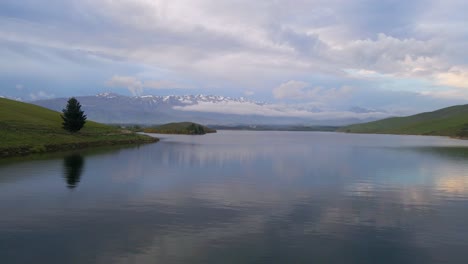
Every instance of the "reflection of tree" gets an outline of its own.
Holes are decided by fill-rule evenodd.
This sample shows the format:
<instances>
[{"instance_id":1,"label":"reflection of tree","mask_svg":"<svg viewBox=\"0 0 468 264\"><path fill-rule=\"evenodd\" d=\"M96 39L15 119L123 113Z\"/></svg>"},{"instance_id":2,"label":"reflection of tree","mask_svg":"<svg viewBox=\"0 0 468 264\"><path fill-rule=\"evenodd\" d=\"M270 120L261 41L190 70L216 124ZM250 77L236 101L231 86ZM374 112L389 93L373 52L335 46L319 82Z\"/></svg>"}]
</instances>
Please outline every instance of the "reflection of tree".
<instances>
[{"instance_id":1,"label":"reflection of tree","mask_svg":"<svg viewBox=\"0 0 468 264\"><path fill-rule=\"evenodd\" d=\"M71 189L75 188L80 180L81 175L83 170L84 160L84 159L81 155L77 154L72 154L74 155L66 156L64 159L64 177L67 183L67 187Z\"/></svg>"}]
</instances>

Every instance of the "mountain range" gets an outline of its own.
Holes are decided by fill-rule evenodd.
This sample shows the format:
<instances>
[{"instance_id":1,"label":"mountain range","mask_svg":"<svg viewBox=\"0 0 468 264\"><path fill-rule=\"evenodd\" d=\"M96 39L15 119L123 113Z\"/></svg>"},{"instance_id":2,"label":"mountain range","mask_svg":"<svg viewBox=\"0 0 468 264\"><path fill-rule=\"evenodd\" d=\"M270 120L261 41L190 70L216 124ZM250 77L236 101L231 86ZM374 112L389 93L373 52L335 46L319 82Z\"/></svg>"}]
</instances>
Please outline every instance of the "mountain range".
<instances>
[{"instance_id":1,"label":"mountain range","mask_svg":"<svg viewBox=\"0 0 468 264\"><path fill-rule=\"evenodd\" d=\"M312 125L333 125L337 126L371 121L390 116L383 111L354 107L345 111L329 111L314 107L294 106L253 101L242 97L238 98L210 95L189 95L181 96L177 95L159 96L150 95L130 97L112 93L102 93L94 96L84 96L76 97L90 120L104 123L133 124L157 124L187 121L215 125L247 125L252 124L289 125L293 124ZM66 106L67 98L55 98L51 99L32 101L31 103L57 111L61 111Z\"/></svg>"}]
</instances>

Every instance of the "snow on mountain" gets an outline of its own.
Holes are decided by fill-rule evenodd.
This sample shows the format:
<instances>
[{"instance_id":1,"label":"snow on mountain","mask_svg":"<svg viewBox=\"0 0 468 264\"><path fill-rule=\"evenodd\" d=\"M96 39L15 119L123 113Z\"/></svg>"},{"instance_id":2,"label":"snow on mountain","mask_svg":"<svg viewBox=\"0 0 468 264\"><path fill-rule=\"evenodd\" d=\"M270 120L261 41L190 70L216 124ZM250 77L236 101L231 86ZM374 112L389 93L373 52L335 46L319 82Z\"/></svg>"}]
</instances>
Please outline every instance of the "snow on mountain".
<instances>
[{"instance_id":1,"label":"snow on mountain","mask_svg":"<svg viewBox=\"0 0 468 264\"><path fill-rule=\"evenodd\" d=\"M321 110L314 106L297 106L281 104L274 104L254 101L243 97L236 98L212 95L171 95L163 96L147 95L130 97L112 93L102 93L95 96L89 96L77 97L89 119L106 123L131 123L152 124L182 121L190 121L208 124L230 125L235 124L290 124L339 125L373 120L388 116L386 113L375 111L351 111L341 111ZM31 102L60 112L66 104L67 98L51 99Z\"/></svg>"},{"instance_id":2,"label":"snow on mountain","mask_svg":"<svg viewBox=\"0 0 468 264\"><path fill-rule=\"evenodd\" d=\"M253 103L260 105L264 103L259 102L251 101L243 97L238 98L234 98L222 96L208 95L186 95L180 96L174 95L162 96L148 95L128 97L120 95L113 93L102 93L95 96L99 98L110 99L114 99L120 97L124 97L129 98L135 100L141 100L142 102L159 103L172 103L177 102L187 104L202 103L200 102L210 103L233 102L237 102L242 103L246 102Z\"/></svg>"}]
</instances>

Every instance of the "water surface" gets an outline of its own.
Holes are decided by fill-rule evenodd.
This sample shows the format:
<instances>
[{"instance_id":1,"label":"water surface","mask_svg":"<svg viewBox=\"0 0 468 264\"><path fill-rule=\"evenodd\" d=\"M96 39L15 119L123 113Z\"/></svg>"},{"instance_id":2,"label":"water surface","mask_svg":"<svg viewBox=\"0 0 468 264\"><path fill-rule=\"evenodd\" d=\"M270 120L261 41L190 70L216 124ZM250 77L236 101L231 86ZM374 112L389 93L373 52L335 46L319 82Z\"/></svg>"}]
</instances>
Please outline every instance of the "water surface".
<instances>
[{"instance_id":1,"label":"water surface","mask_svg":"<svg viewBox=\"0 0 468 264\"><path fill-rule=\"evenodd\" d=\"M67 153L25 160L3 160L0 164L0 263L466 263L468 242L468 142L440 137L341 134L337 133L220 131L216 134L201 136L163 136L159 143L136 147Z\"/></svg>"}]
</instances>

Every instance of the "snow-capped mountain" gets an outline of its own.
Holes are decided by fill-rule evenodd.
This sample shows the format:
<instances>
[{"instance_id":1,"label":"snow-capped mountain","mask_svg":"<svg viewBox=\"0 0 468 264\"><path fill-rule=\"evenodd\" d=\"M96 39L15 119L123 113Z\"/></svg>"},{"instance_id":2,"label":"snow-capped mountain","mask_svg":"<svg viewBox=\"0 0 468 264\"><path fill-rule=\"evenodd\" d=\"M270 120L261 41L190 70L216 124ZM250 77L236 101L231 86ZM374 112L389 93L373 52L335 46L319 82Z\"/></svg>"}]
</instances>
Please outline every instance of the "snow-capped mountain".
<instances>
[{"instance_id":1,"label":"snow-capped mountain","mask_svg":"<svg viewBox=\"0 0 468 264\"><path fill-rule=\"evenodd\" d=\"M319 125L339 125L367 121L383 117L386 114L379 112L372 112L358 113L351 111L324 111L314 107L296 107L288 105L275 104L253 101L242 97L238 98L210 95L188 95L180 96L176 95L162 96L149 95L129 97L111 93L102 93L95 96L89 96L77 97L89 119L106 123L120 123L153 124L172 122L187 121L199 122L205 124L227 125L248 124L296 124ZM32 103L60 112L66 104L67 98L57 98L45 100L33 101Z\"/></svg>"},{"instance_id":2,"label":"snow-capped mountain","mask_svg":"<svg viewBox=\"0 0 468 264\"><path fill-rule=\"evenodd\" d=\"M97 98L108 99L118 99L127 98L133 101L137 101L143 104L159 104L182 105L188 105L200 103L227 103L231 102L244 103L252 103L260 105L264 103L251 101L243 97L237 98L226 97L222 96L206 95L188 95L178 96L174 95L162 96L148 95L129 97L124 96L113 93L103 93L96 95Z\"/></svg>"}]
</instances>

